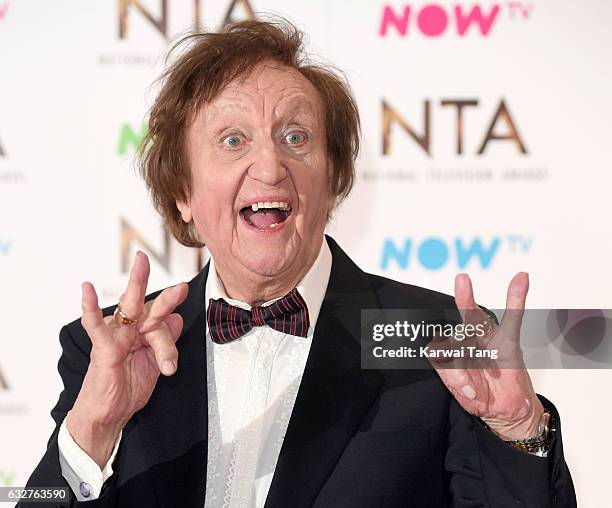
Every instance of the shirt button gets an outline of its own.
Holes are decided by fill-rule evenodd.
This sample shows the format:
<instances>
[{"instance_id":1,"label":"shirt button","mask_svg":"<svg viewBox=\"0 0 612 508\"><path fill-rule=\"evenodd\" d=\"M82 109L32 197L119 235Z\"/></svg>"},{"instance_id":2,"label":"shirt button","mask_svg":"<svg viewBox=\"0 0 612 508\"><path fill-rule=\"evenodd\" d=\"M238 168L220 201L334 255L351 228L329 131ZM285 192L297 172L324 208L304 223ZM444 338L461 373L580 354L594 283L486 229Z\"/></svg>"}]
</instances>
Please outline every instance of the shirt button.
<instances>
[{"instance_id":1,"label":"shirt button","mask_svg":"<svg viewBox=\"0 0 612 508\"><path fill-rule=\"evenodd\" d=\"M81 482L79 486L79 489L82 496L86 498L90 497L91 493L91 489L89 484L85 482Z\"/></svg>"}]
</instances>

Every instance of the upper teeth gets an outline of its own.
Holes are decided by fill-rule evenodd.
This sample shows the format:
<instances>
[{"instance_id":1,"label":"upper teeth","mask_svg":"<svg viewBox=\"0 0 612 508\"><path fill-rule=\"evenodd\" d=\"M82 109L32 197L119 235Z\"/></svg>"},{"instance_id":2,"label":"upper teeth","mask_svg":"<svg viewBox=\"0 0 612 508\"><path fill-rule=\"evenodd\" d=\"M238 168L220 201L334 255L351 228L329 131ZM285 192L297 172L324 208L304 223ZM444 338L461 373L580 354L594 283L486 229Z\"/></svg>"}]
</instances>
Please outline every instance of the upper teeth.
<instances>
[{"instance_id":1,"label":"upper teeth","mask_svg":"<svg viewBox=\"0 0 612 508\"><path fill-rule=\"evenodd\" d=\"M251 205L252 210L255 212L261 209L277 208L283 210L289 210L289 204L286 202L258 202Z\"/></svg>"}]
</instances>

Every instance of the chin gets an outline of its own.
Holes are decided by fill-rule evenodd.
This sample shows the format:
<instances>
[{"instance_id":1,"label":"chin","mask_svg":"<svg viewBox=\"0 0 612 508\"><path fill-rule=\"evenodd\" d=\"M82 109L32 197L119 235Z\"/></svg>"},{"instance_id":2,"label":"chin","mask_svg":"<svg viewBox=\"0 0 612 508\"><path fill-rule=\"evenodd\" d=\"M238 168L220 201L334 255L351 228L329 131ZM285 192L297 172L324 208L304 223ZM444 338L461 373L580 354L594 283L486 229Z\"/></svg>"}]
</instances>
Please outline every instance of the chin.
<instances>
[{"instance_id":1,"label":"chin","mask_svg":"<svg viewBox=\"0 0 612 508\"><path fill-rule=\"evenodd\" d=\"M233 246L233 254L248 271L263 276L275 276L288 271L300 255L299 239L291 223L285 225L277 231L264 232L260 231L255 231L251 228L239 227L237 241Z\"/></svg>"},{"instance_id":2,"label":"chin","mask_svg":"<svg viewBox=\"0 0 612 508\"><path fill-rule=\"evenodd\" d=\"M285 250L274 252L269 249L265 249L258 252L252 252L242 258L242 263L249 271L266 277L278 275L284 272L290 267L294 260L294 256L289 255Z\"/></svg>"}]
</instances>

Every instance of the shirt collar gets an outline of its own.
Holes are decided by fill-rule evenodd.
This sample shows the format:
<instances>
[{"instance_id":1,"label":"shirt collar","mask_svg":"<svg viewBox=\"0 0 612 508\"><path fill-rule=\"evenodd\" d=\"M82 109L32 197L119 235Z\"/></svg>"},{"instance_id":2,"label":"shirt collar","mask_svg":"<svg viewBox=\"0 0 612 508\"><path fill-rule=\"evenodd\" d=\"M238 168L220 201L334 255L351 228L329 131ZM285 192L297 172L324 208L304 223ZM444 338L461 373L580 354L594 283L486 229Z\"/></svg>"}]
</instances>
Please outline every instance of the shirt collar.
<instances>
[{"instance_id":1,"label":"shirt collar","mask_svg":"<svg viewBox=\"0 0 612 508\"><path fill-rule=\"evenodd\" d=\"M310 328L315 327L330 277L332 261L332 255L325 238L323 237L318 255L315 261L301 281L298 283L297 288L304 300L307 306L310 320ZM213 257L211 255L208 275L205 290L205 298L206 306L209 299L217 299L222 298L229 304L248 310L252 307L247 303L232 299L227 296L222 283L216 271ZM262 306L268 306L281 297L262 303Z\"/></svg>"}]
</instances>

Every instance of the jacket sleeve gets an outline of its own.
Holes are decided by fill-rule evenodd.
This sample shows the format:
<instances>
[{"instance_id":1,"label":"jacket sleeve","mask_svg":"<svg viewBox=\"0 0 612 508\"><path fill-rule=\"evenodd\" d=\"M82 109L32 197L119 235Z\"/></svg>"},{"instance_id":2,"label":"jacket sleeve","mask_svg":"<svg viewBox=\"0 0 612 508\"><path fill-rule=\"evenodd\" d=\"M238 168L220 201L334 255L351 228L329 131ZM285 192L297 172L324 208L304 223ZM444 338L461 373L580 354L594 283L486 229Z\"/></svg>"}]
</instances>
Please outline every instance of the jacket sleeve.
<instances>
[{"instance_id":1,"label":"jacket sleeve","mask_svg":"<svg viewBox=\"0 0 612 508\"><path fill-rule=\"evenodd\" d=\"M60 427L68 411L72 408L81 387L88 368L91 343L86 333L76 323L64 326L60 333L60 342L62 349L61 357L58 363L58 370L63 383L63 389L56 404L52 410L51 415L56 425L54 430L48 442L46 451L40 462L31 475L27 483L27 487L65 487L68 491L68 498L62 502L53 502L54 505L62 508L82 506L89 508L110 507L115 505L116 492L115 485L116 474L112 475L104 485L99 498L92 501L78 502L62 474L61 467L59 460L58 435ZM23 508L30 506L20 502L16 507ZM71 327L77 333L71 333Z\"/></svg>"},{"instance_id":2,"label":"jacket sleeve","mask_svg":"<svg viewBox=\"0 0 612 508\"><path fill-rule=\"evenodd\" d=\"M556 421L556 431L552 437L551 446L546 457L535 456L513 448L499 438L478 419L466 413L453 399L451 403L450 418L449 446L446 454L445 465L449 478L451 505L458 508L477 507L505 508L510 507L549 508L547 507L572 508L576 507L576 499L572 479L564 458L559 415L553 404L543 397L539 396L546 410L550 411Z\"/></svg>"}]
</instances>

